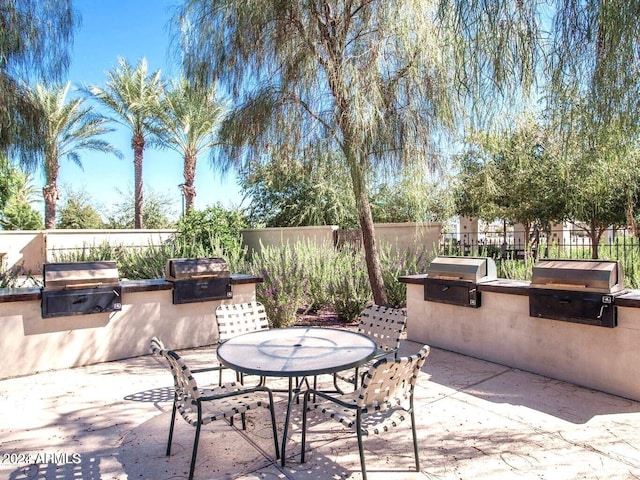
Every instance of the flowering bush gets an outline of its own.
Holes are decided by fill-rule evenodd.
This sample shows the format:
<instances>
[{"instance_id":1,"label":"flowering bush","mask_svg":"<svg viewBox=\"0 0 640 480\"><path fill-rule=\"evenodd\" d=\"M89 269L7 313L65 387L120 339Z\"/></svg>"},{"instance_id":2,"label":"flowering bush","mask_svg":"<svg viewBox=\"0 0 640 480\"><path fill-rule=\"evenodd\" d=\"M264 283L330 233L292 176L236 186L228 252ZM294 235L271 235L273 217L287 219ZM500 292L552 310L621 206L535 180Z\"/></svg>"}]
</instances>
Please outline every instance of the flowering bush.
<instances>
[{"instance_id":1,"label":"flowering bush","mask_svg":"<svg viewBox=\"0 0 640 480\"><path fill-rule=\"evenodd\" d=\"M341 316L350 322L356 319L360 314L364 308L372 302L372 293L365 264L364 255L360 252L351 252L346 250L341 252L335 263L329 284L329 291L331 298L333 307L337 314Z\"/></svg>"},{"instance_id":2,"label":"flowering bush","mask_svg":"<svg viewBox=\"0 0 640 480\"><path fill-rule=\"evenodd\" d=\"M263 282L258 284L256 290L257 300L263 303L269 317L270 326L274 328L290 326L295 323L297 310L305 305L309 283L304 270L300 265L297 250L288 245L281 247L264 247L253 255L251 265L252 273L263 278Z\"/></svg>"},{"instance_id":3,"label":"flowering bush","mask_svg":"<svg viewBox=\"0 0 640 480\"><path fill-rule=\"evenodd\" d=\"M429 253L425 251L418 253L411 250L400 252L395 251L390 244L385 244L380 246L380 254L382 273L386 294L387 292L387 305L396 308L401 308L406 306L406 284L398 282L398 277L408 275L424 273L432 258L436 257L436 251Z\"/></svg>"}]
</instances>

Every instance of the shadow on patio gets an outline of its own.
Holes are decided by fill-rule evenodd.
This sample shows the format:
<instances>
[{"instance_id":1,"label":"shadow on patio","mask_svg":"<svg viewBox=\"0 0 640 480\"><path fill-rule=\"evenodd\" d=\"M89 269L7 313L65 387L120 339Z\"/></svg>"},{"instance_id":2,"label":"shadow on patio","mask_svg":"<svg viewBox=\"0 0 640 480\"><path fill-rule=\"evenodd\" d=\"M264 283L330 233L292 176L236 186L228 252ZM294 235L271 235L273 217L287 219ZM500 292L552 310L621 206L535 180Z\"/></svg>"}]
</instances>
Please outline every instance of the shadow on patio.
<instances>
[{"instance_id":1,"label":"shadow on patio","mask_svg":"<svg viewBox=\"0 0 640 480\"><path fill-rule=\"evenodd\" d=\"M417 421L422 472L414 472L409 423L379 438L365 438L364 443L370 479L487 479L500 478L627 479L640 478L640 450L636 444L640 429L640 403L447 351L432 349L416 389ZM180 419L177 423L171 457L164 456L172 400L171 377L163 363L153 357L147 356L96 365L43 373L0 381L0 479L174 479L187 478L194 430ZM336 422L323 422L311 412L307 462L300 465L300 406L294 410L287 452L287 465L283 468L274 460L267 411L250 411L246 433L221 421L203 428L196 469L196 479L328 479L361 478L356 437ZM212 347L182 351L188 364L200 368L216 357ZM287 396L278 393L276 409L281 436ZM404 341L401 353L416 352L420 345ZM268 386L280 386L271 379Z\"/></svg>"}]
</instances>

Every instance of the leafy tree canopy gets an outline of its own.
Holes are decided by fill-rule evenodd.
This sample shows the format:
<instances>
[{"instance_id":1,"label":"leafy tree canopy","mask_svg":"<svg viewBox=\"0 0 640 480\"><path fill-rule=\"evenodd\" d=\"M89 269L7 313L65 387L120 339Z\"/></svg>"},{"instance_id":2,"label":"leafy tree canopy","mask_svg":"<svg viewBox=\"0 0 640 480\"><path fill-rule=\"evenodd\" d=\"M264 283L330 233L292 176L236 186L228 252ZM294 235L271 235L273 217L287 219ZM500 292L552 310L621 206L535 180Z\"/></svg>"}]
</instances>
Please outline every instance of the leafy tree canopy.
<instances>
[{"instance_id":1,"label":"leafy tree canopy","mask_svg":"<svg viewBox=\"0 0 640 480\"><path fill-rule=\"evenodd\" d=\"M173 208L170 195L150 190L145 192L146 198L142 212L142 217L145 227L151 229L158 229L173 228L174 222L170 219L174 217L176 212ZM135 202L134 194L131 189L127 192L122 192L118 191L121 200L112 205L107 215L107 220L105 223L105 228L116 229L130 229L137 228L134 218Z\"/></svg>"},{"instance_id":2,"label":"leafy tree canopy","mask_svg":"<svg viewBox=\"0 0 640 480\"><path fill-rule=\"evenodd\" d=\"M0 210L3 209L7 202L16 191L21 182L22 172L18 169L10 164L5 154L0 152Z\"/></svg>"},{"instance_id":3,"label":"leafy tree canopy","mask_svg":"<svg viewBox=\"0 0 640 480\"><path fill-rule=\"evenodd\" d=\"M449 57L434 48L439 42L434 20L435 5L428 2L386 1L327 2L277 1L190 0L178 12L186 71L189 78L205 83L220 79L238 104L223 125L221 135L226 147L221 153L239 161L251 161L264 157L275 157L282 148L288 149L290 158L301 158L310 145L325 144L330 155L337 151L349 175L359 224L361 228L368 272L376 303L385 304L386 300L370 205L368 179L377 166L431 161L432 130L451 123L453 114Z\"/></svg>"},{"instance_id":4,"label":"leafy tree canopy","mask_svg":"<svg viewBox=\"0 0 640 480\"><path fill-rule=\"evenodd\" d=\"M541 125L529 116L523 116L512 129L496 132L476 132L468 138L470 145L465 153L459 159L460 175L456 182L457 213L468 216L477 216L488 222L500 219L523 224L527 232L536 224L543 226L555 221L561 221L565 216L565 204L567 200L565 179L555 147L554 138L549 129Z\"/></svg>"},{"instance_id":5,"label":"leafy tree canopy","mask_svg":"<svg viewBox=\"0 0 640 480\"><path fill-rule=\"evenodd\" d=\"M178 236L178 241L183 243L201 248L205 255L211 255L220 247L226 256L233 258L238 257L241 249L241 230L247 227L247 222L240 209L227 209L218 204L202 210L190 210L177 222Z\"/></svg>"},{"instance_id":6,"label":"leafy tree canopy","mask_svg":"<svg viewBox=\"0 0 640 480\"><path fill-rule=\"evenodd\" d=\"M279 154L279 158L271 162L248 162L240 171L240 184L246 196L250 201L248 216L250 223L255 226L275 227L281 226L334 225L352 228L358 225L353 197L350 193L350 183L348 173L343 164L336 160L330 161L318 161L311 150L302 160L284 158L287 150L283 149Z\"/></svg>"},{"instance_id":7,"label":"leafy tree canopy","mask_svg":"<svg viewBox=\"0 0 640 480\"><path fill-rule=\"evenodd\" d=\"M0 226L5 230L38 230L43 228L43 224L42 215L33 208L32 204L37 202L39 197L38 193L31 181L31 176L19 169L2 162L2 156L0 156L0 192L4 195L6 194L0 213Z\"/></svg>"},{"instance_id":8,"label":"leafy tree canopy","mask_svg":"<svg viewBox=\"0 0 640 480\"><path fill-rule=\"evenodd\" d=\"M97 209L92 203L91 196L84 190L76 192L67 189L65 196L66 198L58 213L58 217L57 228L64 229L99 229L104 227L104 223Z\"/></svg>"}]
</instances>

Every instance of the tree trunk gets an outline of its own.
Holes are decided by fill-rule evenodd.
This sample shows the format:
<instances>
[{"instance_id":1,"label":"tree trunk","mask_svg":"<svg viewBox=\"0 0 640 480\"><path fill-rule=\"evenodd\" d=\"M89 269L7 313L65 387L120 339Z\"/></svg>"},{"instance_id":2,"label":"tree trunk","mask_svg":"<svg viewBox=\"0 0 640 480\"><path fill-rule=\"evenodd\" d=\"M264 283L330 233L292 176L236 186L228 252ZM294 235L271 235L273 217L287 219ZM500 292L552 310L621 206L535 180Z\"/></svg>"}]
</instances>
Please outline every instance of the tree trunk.
<instances>
[{"instance_id":1,"label":"tree trunk","mask_svg":"<svg viewBox=\"0 0 640 480\"><path fill-rule=\"evenodd\" d=\"M375 303L379 305L387 305L387 298L377 246L372 215L369 202L365 191L365 195L360 195L360 199L357 203L359 221L362 231L363 242L365 253L365 259L369 278Z\"/></svg>"},{"instance_id":2,"label":"tree trunk","mask_svg":"<svg viewBox=\"0 0 640 480\"><path fill-rule=\"evenodd\" d=\"M348 162L352 179L359 221L362 232L363 243L365 254L365 260L369 279L375 303L379 305L387 305L387 297L385 289L375 235L373 219L365 183L364 172L354 154L347 149Z\"/></svg>"},{"instance_id":3,"label":"tree trunk","mask_svg":"<svg viewBox=\"0 0 640 480\"><path fill-rule=\"evenodd\" d=\"M601 233L600 229L596 225L595 221L591 221L589 236L591 237L592 252L591 259L598 259L599 252L598 252Z\"/></svg>"},{"instance_id":4,"label":"tree trunk","mask_svg":"<svg viewBox=\"0 0 640 480\"><path fill-rule=\"evenodd\" d=\"M189 212L193 207L196 194L196 190L194 186L196 166L197 158L195 154L187 153L184 157L184 169L183 167L184 183L182 186L182 190L185 200L185 206L186 204L185 212Z\"/></svg>"},{"instance_id":5,"label":"tree trunk","mask_svg":"<svg viewBox=\"0 0 640 480\"><path fill-rule=\"evenodd\" d=\"M53 183L47 183L43 188L43 195L45 203L45 229L55 229L56 225L55 223L56 219L56 205L59 194L59 191L55 182Z\"/></svg>"},{"instance_id":6,"label":"tree trunk","mask_svg":"<svg viewBox=\"0 0 640 480\"><path fill-rule=\"evenodd\" d=\"M57 184L59 165L57 160L58 156L57 149L47 151L45 160L46 164L46 183L43 189L43 195L45 203L45 229L56 229L56 204L59 197L59 191Z\"/></svg>"},{"instance_id":7,"label":"tree trunk","mask_svg":"<svg viewBox=\"0 0 640 480\"><path fill-rule=\"evenodd\" d=\"M145 144L145 140L143 134L137 133L133 135L132 143L132 147L134 151L134 201L134 228L139 229L143 228L143 184L142 168L143 164L143 155Z\"/></svg>"},{"instance_id":8,"label":"tree trunk","mask_svg":"<svg viewBox=\"0 0 640 480\"><path fill-rule=\"evenodd\" d=\"M341 148L350 171L360 226L362 231L362 236L368 275L375 304L387 306L387 299L374 229L373 220L366 185L366 172L367 161L356 140L357 136L353 135L354 127L350 120L348 95L349 89L344 81L345 77L342 64L344 43L346 38L333 38L330 32L320 25L320 30L324 31L325 39L329 52L329 60L324 62L328 82L335 101L337 122L342 136Z\"/></svg>"}]
</instances>

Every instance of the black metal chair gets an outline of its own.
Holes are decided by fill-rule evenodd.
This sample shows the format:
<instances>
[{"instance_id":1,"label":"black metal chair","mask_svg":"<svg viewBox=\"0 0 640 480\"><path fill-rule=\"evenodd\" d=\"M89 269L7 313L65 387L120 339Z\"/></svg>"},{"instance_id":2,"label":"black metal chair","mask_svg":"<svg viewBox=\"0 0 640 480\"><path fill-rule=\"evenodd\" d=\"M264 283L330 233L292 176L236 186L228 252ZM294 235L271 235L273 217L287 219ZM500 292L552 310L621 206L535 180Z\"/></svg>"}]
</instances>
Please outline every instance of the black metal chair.
<instances>
[{"instance_id":1,"label":"black metal chair","mask_svg":"<svg viewBox=\"0 0 640 480\"><path fill-rule=\"evenodd\" d=\"M378 360L385 357L392 355L396 358L399 350L401 336L405 328L407 319L405 310L373 304L364 309L359 319L358 332L367 336L377 343L377 352L373 359L358 368L344 372L337 372L334 376L334 386L337 391L343 393L342 389L338 385L338 379L353 384L354 390L357 390L359 381L362 374L359 372L364 372Z\"/></svg>"},{"instance_id":2,"label":"black metal chair","mask_svg":"<svg viewBox=\"0 0 640 480\"><path fill-rule=\"evenodd\" d=\"M356 392L335 396L318 390L310 389L304 395L302 426L302 447L301 460L304 464L307 423L307 411L312 408L356 431L363 479L367 479L362 436L366 435L381 434L398 425L405 419L410 418L413 438L416 472L420 469L414 409L414 389L417 377L430 351L429 347L425 345L417 354L396 359L382 358L373 365L364 376L362 384ZM309 401L312 395L320 398L320 403L315 403L310 408Z\"/></svg>"},{"instance_id":3,"label":"black metal chair","mask_svg":"<svg viewBox=\"0 0 640 480\"><path fill-rule=\"evenodd\" d=\"M166 454L170 455L175 421L178 410L185 421L196 428L189 476L189 480L193 479L201 427L213 421L227 419L232 425L234 415L241 415L244 429L245 425L245 413L249 410L261 407L269 409L271 418L276 457L280 459L273 401L273 396L271 390L263 386L248 388L236 383L227 383L216 387L203 389L199 388L191 370L187 367L183 360L176 352L166 349L161 341L155 337L151 339L150 346L152 352L165 358L173 375L175 391ZM215 368L194 370L193 373L215 370Z\"/></svg>"}]
</instances>

